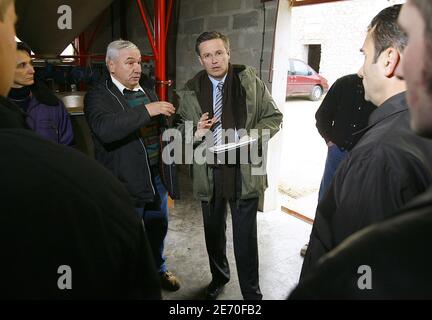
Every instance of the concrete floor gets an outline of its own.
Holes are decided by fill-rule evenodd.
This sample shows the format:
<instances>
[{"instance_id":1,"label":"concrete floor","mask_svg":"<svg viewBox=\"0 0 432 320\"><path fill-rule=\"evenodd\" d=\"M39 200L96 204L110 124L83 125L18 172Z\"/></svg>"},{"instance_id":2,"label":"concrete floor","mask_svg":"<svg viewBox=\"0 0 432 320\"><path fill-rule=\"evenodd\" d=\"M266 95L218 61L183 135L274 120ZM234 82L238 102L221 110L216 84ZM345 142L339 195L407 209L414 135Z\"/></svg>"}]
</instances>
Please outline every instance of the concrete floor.
<instances>
[{"instance_id":1,"label":"concrete floor","mask_svg":"<svg viewBox=\"0 0 432 320\"><path fill-rule=\"evenodd\" d=\"M281 192L278 200L281 205L299 213L308 218L314 220L317 203L318 193L327 154L327 148L323 139L316 128L315 114L322 101L311 101L298 97L288 98L282 108L284 125L282 130L283 138L282 144L281 159L282 159L279 172L278 188Z\"/></svg>"},{"instance_id":2,"label":"concrete floor","mask_svg":"<svg viewBox=\"0 0 432 320\"><path fill-rule=\"evenodd\" d=\"M204 299L205 289L211 280L211 276L205 244L201 210L200 203L192 198L192 192L190 180L187 176L187 170L182 168L181 173L182 199L176 201L170 212L169 230L165 245L165 251L168 269L180 279L182 286L177 292L163 292L164 299L193 300ZM312 226L276 209L276 211L263 213L259 211L257 217L260 266L260 285L263 295L263 299L272 300L284 299L297 283L302 262L302 258L299 254L300 249L308 240ZM218 299L229 300L237 300L242 299L236 271L233 249L231 221L230 215L227 216L227 253L231 271L231 279Z\"/></svg>"}]
</instances>

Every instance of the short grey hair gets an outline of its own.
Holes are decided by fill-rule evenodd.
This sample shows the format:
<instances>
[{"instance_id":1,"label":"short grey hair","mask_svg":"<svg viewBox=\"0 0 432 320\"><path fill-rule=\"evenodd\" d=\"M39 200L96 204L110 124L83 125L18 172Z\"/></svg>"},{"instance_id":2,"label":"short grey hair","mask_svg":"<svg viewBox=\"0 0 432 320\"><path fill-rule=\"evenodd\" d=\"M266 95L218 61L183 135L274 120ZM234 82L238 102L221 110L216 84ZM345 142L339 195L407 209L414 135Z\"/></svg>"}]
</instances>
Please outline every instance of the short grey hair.
<instances>
[{"instance_id":1,"label":"short grey hair","mask_svg":"<svg viewBox=\"0 0 432 320\"><path fill-rule=\"evenodd\" d=\"M133 43L129 41L120 39L112 42L108 45L106 55L106 64L108 64L108 61L116 59L119 55L119 51L123 49L136 49L140 51L138 47Z\"/></svg>"}]
</instances>

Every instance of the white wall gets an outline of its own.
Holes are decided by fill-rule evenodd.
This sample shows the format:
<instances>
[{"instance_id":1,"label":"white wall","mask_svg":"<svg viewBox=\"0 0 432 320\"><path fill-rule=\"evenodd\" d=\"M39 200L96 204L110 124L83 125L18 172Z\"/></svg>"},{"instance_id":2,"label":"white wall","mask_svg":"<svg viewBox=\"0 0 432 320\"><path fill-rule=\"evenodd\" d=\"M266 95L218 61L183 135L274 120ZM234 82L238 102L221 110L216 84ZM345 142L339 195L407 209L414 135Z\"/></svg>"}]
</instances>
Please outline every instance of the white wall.
<instances>
[{"instance_id":1,"label":"white wall","mask_svg":"<svg viewBox=\"0 0 432 320\"><path fill-rule=\"evenodd\" d=\"M289 46L286 45L286 39L288 39L291 32L291 9L288 4L288 1L280 1L279 5L276 28L275 35L274 60L272 72L273 76L272 81L272 95L280 111L284 114L284 108L286 93L288 62L286 58L289 54ZM276 209L278 205L278 187L280 174L280 170L274 170L275 168L279 169L281 165L281 154L282 148L280 147L283 142L283 131L279 131L269 142L267 164L268 189L266 190L264 198L263 212Z\"/></svg>"},{"instance_id":2,"label":"white wall","mask_svg":"<svg viewBox=\"0 0 432 320\"><path fill-rule=\"evenodd\" d=\"M332 83L338 78L346 74L357 72L363 61L363 56L359 50L362 47L368 25L372 19L380 10L393 4L406 2L403 0L351 0L338 2L296 7L292 8L292 31L290 39L290 43L292 50L290 56L307 61L307 51L305 45L312 44L321 44L322 53L321 58L320 73Z\"/></svg>"}]
</instances>

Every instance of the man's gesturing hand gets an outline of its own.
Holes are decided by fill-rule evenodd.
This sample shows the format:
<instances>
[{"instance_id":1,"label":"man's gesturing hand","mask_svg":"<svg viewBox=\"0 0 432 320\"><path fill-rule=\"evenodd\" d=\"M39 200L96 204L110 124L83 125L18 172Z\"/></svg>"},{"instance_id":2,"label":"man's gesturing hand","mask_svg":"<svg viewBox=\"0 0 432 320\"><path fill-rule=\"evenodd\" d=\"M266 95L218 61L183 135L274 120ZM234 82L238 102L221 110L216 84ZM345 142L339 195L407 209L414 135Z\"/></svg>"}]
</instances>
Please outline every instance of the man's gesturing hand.
<instances>
[{"instance_id":1,"label":"man's gesturing hand","mask_svg":"<svg viewBox=\"0 0 432 320\"><path fill-rule=\"evenodd\" d=\"M150 116L153 117L158 115L161 114L168 116L170 116L175 113L175 109L173 105L171 103L163 101L159 101L157 102L153 102L145 105Z\"/></svg>"},{"instance_id":2,"label":"man's gesturing hand","mask_svg":"<svg viewBox=\"0 0 432 320\"><path fill-rule=\"evenodd\" d=\"M200 138L202 138L207 132L218 120L216 117L211 118L213 119L208 119L208 112L207 112L203 114L197 124L197 130L195 133L195 137Z\"/></svg>"}]
</instances>

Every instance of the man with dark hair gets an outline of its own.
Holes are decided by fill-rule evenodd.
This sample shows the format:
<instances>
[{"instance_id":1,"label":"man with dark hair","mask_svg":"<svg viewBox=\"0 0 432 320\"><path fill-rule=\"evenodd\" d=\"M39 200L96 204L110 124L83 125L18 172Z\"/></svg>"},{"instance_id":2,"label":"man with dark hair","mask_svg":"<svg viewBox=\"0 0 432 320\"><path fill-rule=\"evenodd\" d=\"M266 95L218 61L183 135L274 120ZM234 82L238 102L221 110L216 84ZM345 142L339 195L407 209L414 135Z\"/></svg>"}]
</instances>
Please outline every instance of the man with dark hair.
<instances>
[{"instance_id":1,"label":"man with dark hair","mask_svg":"<svg viewBox=\"0 0 432 320\"><path fill-rule=\"evenodd\" d=\"M73 136L72 125L68 114L63 102L59 99L42 83L34 78L35 71L33 67L31 56L31 50L29 46L22 42L17 42L17 57L14 82L7 98L20 107L27 115L26 121L29 127L40 136L56 143L67 145L73 145Z\"/></svg>"},{"instance_id":2,"label":"man with dark hair","mask_svg":"<svg viewBox=\"0 0 432 320\"><path fill-rule=\"evenodd\" d=\"M70 148L54 144L38 136L26 127L24 116L19 108L5 98L13 82L16 55L15 26L16 19L14 1L0 0L0 145L1 149L0 166L1 183L0 188L0 250L2 257L0 268L0 299L161 299L161 292L145 231L141 222L136 218L133 207L124 188L107 170L82 154Z\"/></svg>"},{"instance_id":3,"label":"man with dark hair","mask_svg":"<svg viewBox=\"0 0 432 320\"><path fill-rule=\"evenodd\" d=\"M308 275L291 294L290 299L432 299L432 292L429 286L432 282L432 257L427 253L430 248L430 232L432 228L432 189L429 190L412 201L393 218L359 231L344 241L335 250L324 256L317 268ZM399 77L405 79L407 84L407 99L411 116L411 126L419 135L432 138L432 72L430 67L432 60L430 53L432 41L432 2L428 0L407 0L402 9L398 20L402 28L408 34L408 42L402 54L402 60L396 72Z\"/></svg>"},{"instance_id":4,"label":"man with dark hair","mask_svg":"<svg viewBox=\"0 0 432 320\"><path fill-rule=\"evenodd\" d=\"M364 134L338 170L327 193L318 206L308 248L303 265L301 277L303 278L320 257L334 248L350 235L367 226L385 219L391 216L406 203L424 191L432 181L432 142L415 135L409 127L410 118L405 98L406 85L404 81L396 76L395 72L400 62L401 53L407 42L406 34L398 27L397 20L401 5L396 5L382 10L373 20L368 29L367 37L361 50L365 57L364 65L359 71L359 76L363 78L366 99L379 107L370 116L368 126L363 130Z\"/></svg>"},{"instance_id":5,"label":"man with dark hair","mask_svg":"<svg viewBox=\"0 0 432 320\"><path fill-rule=\"evenodd\" d=\"M206 41L219 39L222 40L223 45L226 51L230 53L230 43L229 38L225 35L219 32L213 31L209 32L205 32L200 35L197 39L195 45L195 51L198 56L200 56L200 44Z\"/></svg>"},{"instance_id":6,"label":"man with dark hair","mask_svg":"<svg viewBox=\"0 0 432 320\"><path fill-rule=\"evenodd\" d=\"M233 65L229 63L230 51L228 38L220 32L203 32L196 40L196 50L199 61L204 69L186 83L185 89L179 92L180 103L178 112L182 120L180 128L184 129L188 122L193 122L194 139L196 148L200 148L208 156L211 147L225 144L228 131L235 133L228 137L228 142L245 141L255 128L258 132L258 148L262 148L262 135L266 129L271 137L279 130L282 117L264 83L257 77L255 72L251 67L243 65ZM207 289L207 299L216 299L224 286L230 279L230 271L226 254L226 228L227 202L230 205L233 229L234 250L241 291L244 299L262 299L259 283L258 260L257 227L256 219L259 196L263 194L265 187L265 175L256 175L250 162L229 161L230 155L222 161L217 154L215 162L211 156L207 157L208 161L194 161L193 166L193 184L195 197L201 201L203 216L206 245L209 258L212 280Z\"/></svg>"},{"instance_id":7,"label":"man with dark hair","mask_svg":"<svg viewBox=\"0 0 432 320\"><path fill-rule=\"evenodd\" d=\"M126 187L135 206L138 217L143 220L147 231L156 267L159 272L162 288L172 291L178 290L181 286L178 280L167 268L164 253L164 243L168 229L168 196L169 184L174 177L164 175L160 139L161 129L167 126L165 117L175 113L175 109L171 103L164 101L159 101L151 88L147 87L142 88L139 82L141 78L141 54L137 46L130 41L122 40L117 40L110 43L107 48L106 63L109 73L104 82L90 89L87 93L84 100L84 112L90 128L95 146L95 158L113 173ZM167 174L173 174L172 170Z\"/></svg>"},{"instance_id":8,"label":"man with dark hair","mask_svg":"<svg viewBox=\"0 0 432 320\"><path fill-rule=\"evenodd\" d=\"M364 89L361 78L356 74L351 74L339 78L331 87L320 106L315 115L316 121L316 126L320 134L324 139L328 148L324 171L319 190L318 197L318 203L322 200L328 189L335 173L340 164L362 135L359 131L367 126L369 117L372 111L377 108L374 104L365 100L364 95ZM305 256L309 244L305 244L300 251L301 256Z\"/></svg>"}]
</instances>

